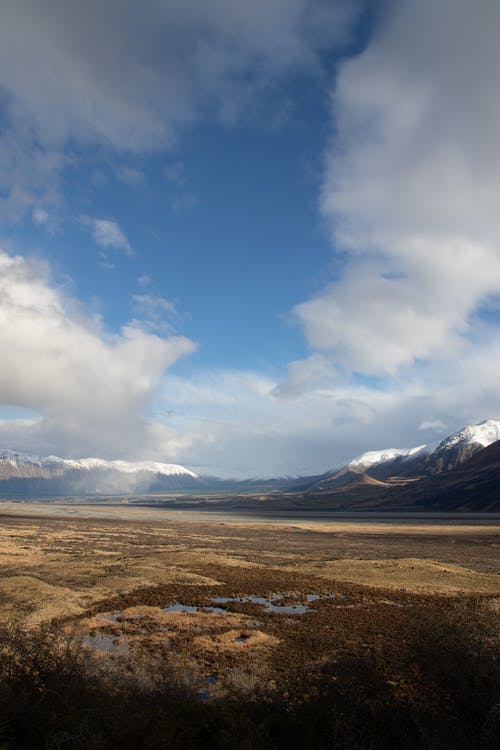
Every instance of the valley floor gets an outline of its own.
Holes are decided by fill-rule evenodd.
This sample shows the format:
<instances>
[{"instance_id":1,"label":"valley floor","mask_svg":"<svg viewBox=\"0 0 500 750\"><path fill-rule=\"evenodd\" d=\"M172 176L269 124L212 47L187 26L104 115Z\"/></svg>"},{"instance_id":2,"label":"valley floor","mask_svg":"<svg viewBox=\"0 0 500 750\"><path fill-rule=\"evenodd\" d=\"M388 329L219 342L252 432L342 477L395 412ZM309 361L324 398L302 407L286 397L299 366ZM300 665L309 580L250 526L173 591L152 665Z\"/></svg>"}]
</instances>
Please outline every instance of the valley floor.
<instances>
[{"instance_id":1,"label":"valley floor","mask_svg":"<svg viewBox=\"0 0 500 750\"><path fill-rule=\"evenodd\" d=\"M167 664L178 675L184 675L204 699L279 688L282 701L300 670L312 681L330 665L342 665L346 659L368 659L397 705L414 705L420 671L408 666L424 624L458 618L467 624L477 615L498 627L500 604L500 527L494 525L334 522L263 522L226 517L207 520L190 513L165 516L149 509L1 503L0 508L0 630L25 633L52 622L101 662L115 665L122 660Z\"/></svg>"},{"instance_id":2,"label":"valley floor","mask_svg":"<svg viewBox=\"0 0 500 750\"><path fill-rule=\"evenodd\" d=\"M281 594L333 593L337 590L381 602L388 591L397 596L473 594L500 596L500 527L493 525L462 525L395 523L315 522L297 521L292 524L233 520L200 520L196 514L174 514L162 518L162 512L144 509L1 503L0 508L0 619L20 618L28 625L102 609L99 603L117 598L141 605L148 591L161 590L157 597L147 594L159 605L202 601L204 589L212 597L222 590L228 595ZM312 621L322 608L340 607L333 599L315 602L313 611L304 615L297 625ZM60 515L63 508L71 515Z\"/></svg>"}]
</instances>

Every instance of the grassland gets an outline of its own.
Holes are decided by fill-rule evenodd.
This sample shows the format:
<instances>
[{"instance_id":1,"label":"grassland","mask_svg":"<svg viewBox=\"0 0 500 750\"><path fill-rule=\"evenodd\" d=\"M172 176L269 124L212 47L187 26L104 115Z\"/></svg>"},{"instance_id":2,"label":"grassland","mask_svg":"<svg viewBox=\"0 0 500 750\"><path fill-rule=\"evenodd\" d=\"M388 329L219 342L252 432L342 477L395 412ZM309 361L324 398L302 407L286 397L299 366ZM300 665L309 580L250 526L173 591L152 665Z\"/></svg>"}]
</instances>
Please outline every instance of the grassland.
<instances>
[{"instance_id":1,"label":"grassland","mask_svg":"<svg viewBox=\"0 0 500 750\"><path fill-rule=\"evenodd\" d=\"M134 688L137 695L155 695L150 676L165 668L192 691L192 703L216 706L231 699L265 712L250 722L261 727L269 709L277 717L287 708L329 718L309 747L332 747L332 710L336 716L348 697L366 717L373 708L373 728L355 741L353 720L335 725L335 733L344 732L346 747L385 747L379 723L388 707L402 717L396 732L408 733L407 747L488 747L498 715L498 626L500 602L500 529L494 526L328 523L264 523L236 520L200 520L195 516L166 517L147 509L78 507L78 515L60 515L59 510L35 505L1 504L0 509L0 623L3 627L4 655L10 653L6 643L19 643L24 638L48 638L53 645L61 638L78 644L77 654L86 654L86 663L107 671L125 668L134 675L140 662L142 676ZM482 695L483 710L460 729L460 701L471 702L466 688L455 701L453 690L432 672L439 663L449 676L458 668L470 671L476 697ZM283 729L272 731L266 723L265 743L261 732L249 747L282 747ZM481 690L472 668L486 648L489 673ZM101 731L101 747L142 747L114 738L112 745ZM435 734L432 714L447 717L448 730ZM320 692L332 696L328 706L316 706ZM23 746L5 716L12 743ZM217 737L208 747L234 747ZM104 690L102 673L93 683ZM78 747L75 737L63 747ZM190 747L187 742L164 747Z\"/></svg>"}]
</instances>

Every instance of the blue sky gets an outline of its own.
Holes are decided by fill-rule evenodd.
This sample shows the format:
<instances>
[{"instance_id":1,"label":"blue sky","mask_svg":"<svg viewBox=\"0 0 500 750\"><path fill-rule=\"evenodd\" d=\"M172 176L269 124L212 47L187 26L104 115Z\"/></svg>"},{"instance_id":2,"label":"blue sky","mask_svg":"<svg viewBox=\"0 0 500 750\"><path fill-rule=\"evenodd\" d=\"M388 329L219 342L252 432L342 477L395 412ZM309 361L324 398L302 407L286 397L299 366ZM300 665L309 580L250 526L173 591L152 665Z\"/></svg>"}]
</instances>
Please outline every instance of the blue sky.
<instances>
[{"instance_id":1,"label":"blue sky","mask_svg":"<svg viewBox=\"0 0 500 750\"><path fill-rule=\"evenodd\" d=\"M329 101L316 69L307 76L293 76L280 87L278 101L262 102L264 111L234 123L204 122L192 124L173 149L134 159L122 170L134 170L128 183L120 171L120 162L79 153L77 165L64 176L64 207L54 219L59 225L33 226L33 216L9 228L9 238L51 260L53 276L71 276L74 294L88 306L96 305L110 328L117 330L129 320L134 310L133 295L161 296L175 302L179 318L172 322L200 346L189 359L179 363L185 373L199 366L248 368L265 366L282 372L288 361L306 353L307 347L302 335L286 316L295 303L314 293L335 265L328 233L318 214L318 193L322 170L322 155L328 133ZM81 217L97 217L117 224L130 244L131 252L100 246Z\"/></svg>"},{"instance_id":2,"label":"blue sky","mask_svg":"<svg viewBox=\"0 0 500 750\"><path fill-rule=\"evenodd\" d=\"M7 0L2 6L0 44L0 332L5 362L0 375L0 443L5 447L67 457L146 458L182 463L203 472L240 476L321 472L365 450L431 443L461 425L500 414L498 387L500 259L499 243L500 113L496 92L500 61L494 32L500 18L496 2L481 0L473 7L464 0L370 2L339 0L261 0L250 7L225 0L164 0L67 3L62 12L56 0Z\"/></svg>"}]
</instances>

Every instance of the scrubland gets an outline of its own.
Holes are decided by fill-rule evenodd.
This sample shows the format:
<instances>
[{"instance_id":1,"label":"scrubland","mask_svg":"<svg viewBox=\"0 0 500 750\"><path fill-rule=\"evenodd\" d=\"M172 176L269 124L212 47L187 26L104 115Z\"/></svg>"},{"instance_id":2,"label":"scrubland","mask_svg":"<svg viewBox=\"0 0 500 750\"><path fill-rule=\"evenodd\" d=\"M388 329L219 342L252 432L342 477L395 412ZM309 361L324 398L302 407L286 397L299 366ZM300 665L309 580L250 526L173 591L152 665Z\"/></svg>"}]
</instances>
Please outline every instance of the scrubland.
<instances>
[{"instance_id":1,"label":"scrubland","mask_svg":"<svg viewBox=\"0 0 500 750\"><path fill-rule=\"evenodd\" d=\"M500 531L496 526L441 526L328 523L271 524L162 518L146 512L125 517L118 512L82 517L37 514L36 506L0 507L0 748L388 748L496 748L500 729L499 625L500 595L499 555Z\"/></svg>"}]
</instances>

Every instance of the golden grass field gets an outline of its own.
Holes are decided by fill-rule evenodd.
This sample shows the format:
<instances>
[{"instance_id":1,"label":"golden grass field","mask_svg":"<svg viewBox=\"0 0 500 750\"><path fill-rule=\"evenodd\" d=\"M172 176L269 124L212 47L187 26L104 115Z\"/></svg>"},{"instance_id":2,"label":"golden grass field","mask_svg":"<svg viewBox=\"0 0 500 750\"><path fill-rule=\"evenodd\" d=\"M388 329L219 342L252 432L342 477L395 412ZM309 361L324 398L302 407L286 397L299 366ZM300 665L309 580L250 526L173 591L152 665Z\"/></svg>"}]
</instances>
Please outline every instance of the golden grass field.
<instances>
[{"instance_id":1,"label":"golden grass field","mask_svg":"<svg viewBox=\"0 0 500 750\"><path fill-rule=\"evenodd\" d=\"M443 594L463 593L500 594L500 528L493 526L469 525L464 526L335 522L309 522L295 521L291 524L266 522L209 521L189 520L189 514L174 514L188 520L161 519L161 513L141 509L77 508L90 516L59 516L52 505L52 515L42 515L37 504L1 503L0 508L0 589L2 600L1 616L15 611L33 623L72 613L79 613L99 600L147 586L170 584L215 583L202 572L208 566L261 567L265 576L273 571L310 574L324 581L338 581L376 588Z\"/></svg>"},{"instance_id":2,"label":"golden grass field","mask_svg":"<svg viewBox=\"0 0 500 750\"><path fill-rule=\"evenodd\" d=\"M255 681L293 659L312 664L338 648L384 648L404 631L406 619L417 610L462 597L479 597L485 607L495 611L500 601L500 527L476 524L468 526L338 522L264 522L235 519L202 520L195 514L163 514L159 511L127 507L43 506L32 504L1 503L0 510L0 622L33 627L56 619L84 633L90 648L103 648L103 657L122 649L147 648L149 652L173 655L204 675L216 675L220 683L230 671L232 680ZM292 608L289 612L272 611L246 597L270 598L278 594L282 597L274 603ZM176 603L193 608L189 611L163 611ZM233 599L221 605L213 602L214 597Z\"/></svg>"},{"instance_id":3,"label":"golden grass field","mask_svg":"<svg viewBox=\"0 0 500 750\"><path fill-rule=\"evenodd\" d=\"M398 747L414 750L494 750L500 731L500 526L485 522L472 524L401 522L270 519L106 504L6 503L0 504L0 747L7 749L141 750L203 748L210 750L301 750L305 747L374 750Z\"/></svg>"}]
</instances>

